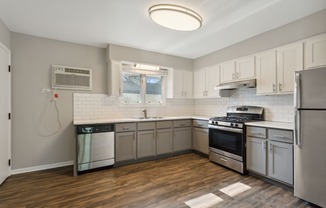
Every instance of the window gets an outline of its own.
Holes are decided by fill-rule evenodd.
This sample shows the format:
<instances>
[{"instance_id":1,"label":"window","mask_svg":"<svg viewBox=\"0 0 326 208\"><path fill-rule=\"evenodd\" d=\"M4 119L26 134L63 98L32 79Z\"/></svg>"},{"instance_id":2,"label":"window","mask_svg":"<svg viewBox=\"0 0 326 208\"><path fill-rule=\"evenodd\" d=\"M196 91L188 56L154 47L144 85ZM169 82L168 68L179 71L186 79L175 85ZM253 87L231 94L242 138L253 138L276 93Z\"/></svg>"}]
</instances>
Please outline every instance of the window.
<instances>
[{"instance_id":1,"label":"window","mask_svg":"<svg viewBox=\"0 0 326 208\"><path fill-rule=\"evenodd\" d=\"M127 104L155 105L160 105L165 103L165 99L166 95L165 94L167 70L162 69L156 70L152 70L136 69L130 66L123 66L122 75L122 98L121 96L122 103Z\"/></svg>"}]
</instances>

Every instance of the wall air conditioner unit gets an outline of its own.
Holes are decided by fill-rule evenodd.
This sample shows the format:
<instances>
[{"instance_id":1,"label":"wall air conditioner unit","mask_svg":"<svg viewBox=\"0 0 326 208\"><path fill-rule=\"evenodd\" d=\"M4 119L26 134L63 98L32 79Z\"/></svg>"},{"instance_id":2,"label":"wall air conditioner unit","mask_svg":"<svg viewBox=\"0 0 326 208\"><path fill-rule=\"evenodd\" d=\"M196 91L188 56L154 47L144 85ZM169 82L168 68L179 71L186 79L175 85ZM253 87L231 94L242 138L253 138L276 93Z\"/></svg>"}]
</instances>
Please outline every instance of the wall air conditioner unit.
<instances>
[{"instance_id":1,"label":"wall air conditioner unit","mask_svg":"<svg viewBox=\"0 0 326 208\"><path fill-rule=\"evenodd\" d=\"M62 66L56 65L52 65L52 88L60 89L79 90L92 90L92 70L90 69Z\"/></svg>"}]
</instances>

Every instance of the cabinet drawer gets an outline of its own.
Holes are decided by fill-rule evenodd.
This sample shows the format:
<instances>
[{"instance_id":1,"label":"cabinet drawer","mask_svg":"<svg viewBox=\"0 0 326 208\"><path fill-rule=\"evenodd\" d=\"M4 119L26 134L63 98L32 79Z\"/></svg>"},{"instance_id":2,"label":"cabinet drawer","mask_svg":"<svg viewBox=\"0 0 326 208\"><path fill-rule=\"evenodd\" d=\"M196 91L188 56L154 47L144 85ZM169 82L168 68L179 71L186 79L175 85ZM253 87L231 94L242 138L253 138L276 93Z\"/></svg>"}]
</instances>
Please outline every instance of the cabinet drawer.
<instances>
[{"instance_id":1,"label":"cabinet drawer","mask_svg":"<svg viewBox=\"0 0 326 208\"><path fill-rule=\"evenodd\" d=\"M193 120L193 126L196 127L204 128L208 128L208 121L204 120Z\"/></svg>"},{"instance_id":2,"label":"cabinet drawer","mask_svg":"<svg viewBox=\"0 0 326 208\"><path fill-rule=\"evenodd\" d=\"M275 129L268 129L268 133L270 141L271 140L278 141L290 143L293 143L293 132L291 131Z\"/></svg>"},{"instance_id":3,"label":"cabinet drawer","mask_svg":"<svg viewBox=\"0 0 326 208\"><path fill-rule=\"evenodd\" d=\"M191 120L176 120L178 121L173 121L173 127L186 127L191 126Z\"/></svg>"},{"instance_id":4,"label":"cabinet drawer","mask_svg":"<svg viewBox=\"0 0 326 208\"><path fill-rule=\"evenodd\" d=\"M252 127L248 126L247 129L247 135L249 136L262 138L266 138L266 128L256 127Z\"/></svg>"},{"instance_id":5,"label":"cabinet drawer","mask_svg":"<svg viewBox=\"0 0 326 208\"><path fill-rule=\"evenodd\" d=\"M155 122L142 122L137 124L138 128L138 130L151 130L155 129Z\"/></svg>"},{"instance_id":6,"label":"cabinet drawer","mask_svg":"<svg viewBox=\"0 0 326 208\"><path fill-rule=\"evenodd\" d=\"M116 132L120 132L135 131L136 129L136 123L119 123L121 124L116 124Z\"/></svg>"},{"instance_id":7,"label":"cabinet drawer","mask_svg":"<svg viewBox=\"0 0 326 208\"><path fill-rule=\"evenodd\" d=\"M172 126L172 121L162 121L160 122L156 122L157 128L158 129L171 128Z\"/></svg>"}]
</instances>

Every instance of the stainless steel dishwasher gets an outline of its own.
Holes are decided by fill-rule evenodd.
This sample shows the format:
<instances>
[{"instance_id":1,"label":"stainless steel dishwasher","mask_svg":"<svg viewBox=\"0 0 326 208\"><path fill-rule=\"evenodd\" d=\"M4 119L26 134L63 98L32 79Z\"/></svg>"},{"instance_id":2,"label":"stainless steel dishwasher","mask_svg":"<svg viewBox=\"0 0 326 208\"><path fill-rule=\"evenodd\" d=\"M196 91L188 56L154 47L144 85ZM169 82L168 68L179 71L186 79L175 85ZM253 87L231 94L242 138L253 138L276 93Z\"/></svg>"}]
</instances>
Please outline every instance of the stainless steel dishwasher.
<instances>
[{"instance_id":1,"label":"stainless steel dishwasher","mask_svg":"<svg viewBox=\"0 0 326 208\"><path fill-rule=\"evenodd\" d=\"M115 150L114 143L114 124L106 124L104 125L95 125L81 126L77 126L77 171L79 172L88 170L96 168L104 167L114 165L114 148Z\"/></svg>"}]
</instances>

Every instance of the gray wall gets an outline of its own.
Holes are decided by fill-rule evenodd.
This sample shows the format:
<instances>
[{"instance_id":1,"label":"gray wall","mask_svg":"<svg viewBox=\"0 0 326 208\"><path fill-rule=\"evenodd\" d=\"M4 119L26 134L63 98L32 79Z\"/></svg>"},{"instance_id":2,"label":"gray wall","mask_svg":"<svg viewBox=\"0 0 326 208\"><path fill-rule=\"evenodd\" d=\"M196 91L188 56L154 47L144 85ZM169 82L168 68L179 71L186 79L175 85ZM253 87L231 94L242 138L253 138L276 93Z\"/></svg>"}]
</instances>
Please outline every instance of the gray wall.
<instances>
[{"instance_id":1,"label":"gray wall","mask_svg":"<svg viewBox=\"0 0 326 208\"><path fill-rule=\"evenodd\" d=\"M51 84L51 75L50 70L52 64L89 68L93 69L93 90L86 93L107 93L107 67L105 49L98 48L42 38L35 37L16 33L11 33L12 60L12 165L12 170L16 169L28 167L44 165L70 161L74 159L75 144L74 129L72 124L73 112L73 91L67 90L58 90L59 95L58 104L62 125L61 130L56 134L52 136L43 136L50 133L47 129L55 130L57 126L54 115L53 108L51 112L51 95L42 92L42 88L50 88Z\"/></svg>"},{"instance_id":2,"label":"gray wall","mask_svg":"<svg viewBox=\"0 0 326 208\"><path fill-rule=\"evenodd\" d=\"M193 68L193 60L191 59L184 58L165 54L147 51L139 49L122 46L119 45L109 44L107 50L107 59L109 59L119 61L128 61L138 63L142 63L158 65L168 67L183 69L188 70L192 70Z\"/></svg>"},{"instance_id":3,"label":"gray wall","mask_svg":"<svg viewBox=\"0 0 326 208\"><path fill-rule=\"evenodd\" d=\"M4 23L0 20L0 42L4 44L8 49L11 49L10 40L10 32L9 30Z\"/></svg>"},{"instance_id":4,"label":"gray wall","mask_svg":"<svg viewBox=\"0 0 326 208\"><path fill-rule=\"evenodd\" d=\"M292 42L308 37L322 33L326 32L326 9L286 25L264 33L236 44L201 57L194 60L194 69L200 68L206 66L212 65L244 56L249 55L272 48Z\"/></svg>"}]
</instances>

